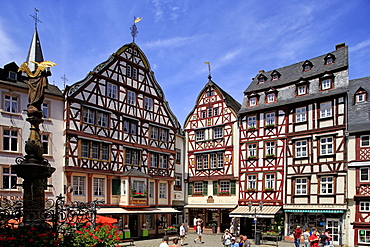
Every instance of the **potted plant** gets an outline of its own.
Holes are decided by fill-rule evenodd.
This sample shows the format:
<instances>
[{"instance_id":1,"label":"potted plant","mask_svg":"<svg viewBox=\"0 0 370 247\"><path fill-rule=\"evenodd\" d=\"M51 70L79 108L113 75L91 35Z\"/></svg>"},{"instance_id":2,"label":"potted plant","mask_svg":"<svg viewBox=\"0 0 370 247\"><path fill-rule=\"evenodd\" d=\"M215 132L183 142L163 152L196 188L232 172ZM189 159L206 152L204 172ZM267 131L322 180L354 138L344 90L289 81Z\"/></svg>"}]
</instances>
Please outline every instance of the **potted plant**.
<instances>
[{"instance_id":1,"label":"potted plant","mask_svg":"<svg viewBox=\"0 0 370 247\"><path fill-rule=\"evenodd\" d=\"M269 124L265 125L265 128L271 128L275 127L275 124Z\"/></svg>"},{"instance_id":2,"label":"potted plant","mask_svg":"<svg viewBox=\"0 0 370 247\"><path fill-rule=\"evenodd\" d=\"M212 233L217 233L217 224L213 222L208 225L212 228Z\"/></svg>"}]
</instances>

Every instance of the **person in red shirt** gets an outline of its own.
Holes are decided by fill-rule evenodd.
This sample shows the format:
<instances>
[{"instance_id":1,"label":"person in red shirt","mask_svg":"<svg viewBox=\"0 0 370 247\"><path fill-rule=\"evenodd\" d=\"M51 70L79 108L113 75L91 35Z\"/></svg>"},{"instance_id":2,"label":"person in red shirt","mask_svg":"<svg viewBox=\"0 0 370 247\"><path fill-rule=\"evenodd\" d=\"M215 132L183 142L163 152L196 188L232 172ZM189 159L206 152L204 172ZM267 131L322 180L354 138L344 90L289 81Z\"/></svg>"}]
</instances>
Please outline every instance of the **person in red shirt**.
<instances>
[{"instance_id":1,"label":"person in red shirt","mask_svg":"<svg viewBox=\"0 0 370 247\"><path fill-rule=\"evenodd\" d=\"M310 239L310 241L311 247L317 247L319 246L319 242L320 238L318 233L316 229L315 229L309 239Z\"/></svg>"},{"instance_id":2,"label":"person in red shirt","mask_svg":"<svg viewBox=\"0 0 370 247\"><path fill-rule=\"evenodd\" d=\"M302 234L302 230L299 225L298 227L297 225L297 227L294 232L293 234L294 236L294 242L296 247L300 247L300 238Z\"/></svg>"}]
</instances>

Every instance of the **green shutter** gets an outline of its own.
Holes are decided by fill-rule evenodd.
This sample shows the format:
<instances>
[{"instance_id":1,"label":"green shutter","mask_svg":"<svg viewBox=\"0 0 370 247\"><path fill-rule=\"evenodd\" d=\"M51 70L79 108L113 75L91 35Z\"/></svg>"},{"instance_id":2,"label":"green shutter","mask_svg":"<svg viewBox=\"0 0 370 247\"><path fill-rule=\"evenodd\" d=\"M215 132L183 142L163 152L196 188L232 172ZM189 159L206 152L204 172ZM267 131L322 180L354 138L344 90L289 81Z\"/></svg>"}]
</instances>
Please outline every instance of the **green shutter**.
<instances>
[{"instance_id":1,"label":"green shutter","mask_svg":"<svg viewBox=\"0 0 370 247\"><path fill-rule=\"evenodd\" d=\"M214 196L218 195L218 181L216 180L217 181L213 181L213 194Z\"/></svg>"},{"instance_id":2,"label":"green shutter","mask_svg":"<svg viewBox=\"0 0 370 247\"><path fill-rule=\"evenodd\" d=\"M190 182L188 184L188 195L192 195L193 193L192 194L193 190L193 184L194 183Z\"/></svg>"},{"instance_id":3,"label":"green shutter","mask_svg":"<svg viewBox=\"0 0 370 247\"><path fill-rule=\"evenodd\" d=\"M120 179L112 179L112 195L120 195L121 188L120 187L121 183Z\"/></svg>"},{"instance_id":4,"label":"green shutter","mask_svg":"<svg viewBox=\"0 0 370 247\"><path fill-rule=\"evenodd\" d=\"M203 181L203 195L207 196L208 194L208 181Z\"/></svg>"},{"instance_id":5,"label":"green shutter","mask_svg":"<svg viewBox=\"0 0 370 247\"><path fill-rule=\"evenodd\" d=\"M230 183L230 191L231 195L236 195L236 181L235 180L231 180Z\"/></svg>"}]
</instances>

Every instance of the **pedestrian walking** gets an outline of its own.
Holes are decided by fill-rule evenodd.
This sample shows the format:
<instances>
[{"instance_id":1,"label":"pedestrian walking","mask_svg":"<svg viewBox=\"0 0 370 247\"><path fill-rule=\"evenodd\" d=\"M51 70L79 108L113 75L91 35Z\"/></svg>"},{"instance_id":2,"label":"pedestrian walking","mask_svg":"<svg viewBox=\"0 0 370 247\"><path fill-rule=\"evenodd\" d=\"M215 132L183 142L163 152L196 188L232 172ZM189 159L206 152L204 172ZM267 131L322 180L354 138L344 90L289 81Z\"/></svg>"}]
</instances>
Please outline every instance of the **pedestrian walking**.
<instances>
[{"instance_id":1,"label":"pedestrian walking","mask_svg":"<svg viewBox=\"0 0 370 247\"><path fill-rule=\"evenodd\" d=\"M180 233L179 231L180 238L180 242L182 247L184 244L184 243L186 236L186 232L185 225L183 222L180 227Z\"/></svg>"},{"instance_id":2,"label":"pedestrian walking","mask_svg":"<svg viewBox=\"0 0 370 247\"><path fill-rule=\"evenodd\" d=\"M295 247L300 247L300 238L302 234L302 230L299 225L298 225L294 231L293 236L294 234L294 239Z\"/></svg>"},{"instance_id":3,"label":"pedestrian walking","mask_svg":"<svg viewBox=\"0 0 370 247\"><path fill-rule=\"evenodd\" d=\"M304 243L304 247L310 247L310 242L309 237L310 239L310 234L309 229L306 229L304 233L303 232Z\"/></svg>"},{"instance_id":4,"label":"pedestrian walking","mask_svg":"<svg viewBox=\"0 0 370 247\"><path fill-rule=\"evenodd\" d=\"M230 234L231 236L235 236L235 228L232 221L231 223L230 221L230 227L229 231L230 229Z\"/></svg>"},{"instance_id":5,"label":"pedestrian walking","mask_svg":"<svg viewBox=\"0 0 370 247\"><path fill-rule=\"evenodd\" d=\"M243 238L244 243L243 243L242 247L251 247L251 243L247 240L247 236L244 235Z\"/></svg>"},{"instance_id":6,"label":"pedestrian walking","mask_svg":"<svg viewBox=\"0 0 370 247\"><path fill-rule=\"evenodd\" d=\"M198 242L202 244L205 242L202 242L202 230L201 223L198 223L197 228L197 232L198 236L194 241L194 243L196 243L198 239L200 241Z\"/></svg>"}]
</instances>

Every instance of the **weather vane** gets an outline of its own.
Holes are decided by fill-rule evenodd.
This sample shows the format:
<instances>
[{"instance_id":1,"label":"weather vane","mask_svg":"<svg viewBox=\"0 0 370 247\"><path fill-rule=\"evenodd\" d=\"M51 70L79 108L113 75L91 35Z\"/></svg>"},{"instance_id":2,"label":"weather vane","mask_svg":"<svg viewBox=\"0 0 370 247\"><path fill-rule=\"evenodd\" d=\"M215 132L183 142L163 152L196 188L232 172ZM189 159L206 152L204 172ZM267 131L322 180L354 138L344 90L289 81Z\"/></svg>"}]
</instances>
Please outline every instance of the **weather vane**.
<instances>
[{"instance_id":1,"label":"weather vane","mask_svg":"<svg viewBox=\"0 0 370 247\"><path fill-rule=\"evenodd\" d=\"M137 30L136 23L140 22L143 19L140 17L134 17L134 23L130 29L131 30L131 34L133 38L133 42L135 42L135 37L136 37L138 32Z\"/></svg>"},{"instance_id":2,"label":"weather vane","mask_svg":"<svg viewBox=\"0 0 370 247\"><path fill-rule=\"evenodd\" d=\"M38 22L41 23L43 22L38 18L37 13L38 11L39 13L39 10L35 8L35 14L33 15L29 15L34 19L35 23L35 29L37 29L37 24Z\"/></svg>"},{"instance_id":3,"label":"weather vane","mask_svg":"<svg viewBox=\"0 0 370 247\"><path fill-rule=\"evenodd\" d=\"M208 72L209 70L208 78L211 79L212 78L211 73L211 67L210 62L203 62L208 65Z\"/></svg>"}]
</instances>

